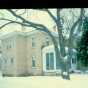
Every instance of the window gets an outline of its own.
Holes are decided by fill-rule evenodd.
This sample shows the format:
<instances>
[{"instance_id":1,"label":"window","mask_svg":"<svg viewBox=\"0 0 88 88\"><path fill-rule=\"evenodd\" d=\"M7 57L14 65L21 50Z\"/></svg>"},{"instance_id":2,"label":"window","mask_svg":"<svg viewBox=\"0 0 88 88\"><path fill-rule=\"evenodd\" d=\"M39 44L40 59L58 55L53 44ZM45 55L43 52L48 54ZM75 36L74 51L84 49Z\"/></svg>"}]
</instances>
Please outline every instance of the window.
<instances>
[{"instance_id":1,"label":"window","mask_svg":"<svg viewBox=\"0 0 88 88\"><path fill-rule=\"evenodd\" d=\"M7 46L7 50L11 48L11 44L8 44Z\"/></svg>"},{"instance_id":2,"label":"window","mask_svg":"<svg viewBox=\"0 0 88 88\"><path fill-rule=\"evenodd\" d=\"M9 44L8 48L9 46L9 50L11 48L11 44Z\"/></svg>"},{"instance_id":3,"label":"window","mask_svg":"<svg viewBox=\"0 0 88 88\"><path fill-rule=\"evenodd\" d=\"M13 63L13 58L11 58L11 63Z\"/></svg>"},{"instance_id":4,"label":"window","mask_svg":"<svg viewBox=\"0 0 88 88\"><path fill-rule=\"evenodd\" d=\"M49 70L53 70L54 68L54 53L46 53L46 69Z\"/></svg>"},{"instance_id":5,"label":"window","mask_svg":"<svg viewBox=\"0 0 88 88\"><path fill-rule=\"evenodd\" d=\"M4 59L5 65L7 63L7 59Z\"/></svg>"},{"instance_id":6,"label":"window","mask_svg":"<svg viewBox=\"0 0 88 88\"><path fill-rule=\"evenodd\" d=\"M35 56L32 56L32 67L35 67Z\"/></svg>"},{"instance_id":7,"label":"window","mask_svg":"<svg viewBox=\"0 0 88 88\"><path fill-rule=\"evenodd\" d=\"M9 48L12 48L12 42L13 41L9 40Z\"/></svg>"},{"instance_id":8,"label":"window","mask_svg":"<svg viewBox=\"0 0 88 88\"><path fill-rule=\"evenodd\" d=\"M59 58L56 58L56 69L60 69L59 60Z\"/></svg>"},{"instance_id":9,"label":"window","mask_svg":"<svg viewBox=\"0 0 88 88\"><path fill-rule=\"evenodd\" d=\"M5 42L8 42L6 43L7 45L6 46L7 50L12 48L13 46L13 42L14 44L13 40L9 40Z\"/></svg>"},{"instance_id":10,"label":"window","mask_svg":"<svg viewBox=\"0 0 88 88\"><path fill-rule=\"evenodd\" d=\"M13 49L15 45L15 40L13 40L12 45Z\"/></svg>"},{"instance_id":11,"label":"window","mask_svg":"<svg viewBox=\"0 0 88 88\"><path fill-rule=\"evenodd\" d=\"M8 45L7 44L7 49L9 49Z\"/></svg>"},{"instance_id":12,"label":"window","mask_svg":"<svg viewBox=\"0 0 88 88\"><path fill-rule=\"evenodd\" d=\"M32 37L32 47L35 47L35 37Z\"/></svg>"},{"instance_id":13,"label":"window","mask_svg":"<svg viewBox=\"0 0 88 88\"><path fill-rule=\"evenodd\" d=\"M49 41L46 41L46 45L48 46L49 45Z\"/></svg>"},{"instance_id":14,"label":"window","mask_svg":"<svg viewBox=\"0 0 88 88\"><path fill-rule=\"evenodd\" d=\"M49 53L47 53L46 56L46 69L49 70Z\"/></svg>"},{"instance_id":15,"label":"window","mask_svg":"<svg viewBox=\"0 0 88 88\"><path fill-rule=\"evenodd\" d=\"M72 58L72 63L75 64L76 64L76 59L74 58Z\"/></svg>"},{"instance_id":16,"label":"window","mask_svg":"<svg viewBox=\"0 0 88 88\"><path fill-rule=\"evenodd\" d=\"M54 69L54 54L52 53L50 53L50 69Z\"/></svg>"},{"instance_id":17,"label":"window","mask_svg":"<svg viewBox=\"0 0 88 88\"><path fill-rule=\"evenodd\" d=\"M50 38L46 37L46 45L49 45L49 39Z\"/></svg>"}]
</instances>

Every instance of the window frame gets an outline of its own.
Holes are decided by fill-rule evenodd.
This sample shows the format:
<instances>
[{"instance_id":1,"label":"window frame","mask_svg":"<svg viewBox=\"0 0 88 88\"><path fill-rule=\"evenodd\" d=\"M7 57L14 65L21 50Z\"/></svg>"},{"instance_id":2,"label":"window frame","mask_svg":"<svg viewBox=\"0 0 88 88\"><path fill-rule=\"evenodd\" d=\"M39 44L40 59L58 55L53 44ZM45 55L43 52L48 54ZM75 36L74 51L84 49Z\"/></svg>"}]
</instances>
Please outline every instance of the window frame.
<instances>
[{"instance_id":1,"label":"window frame","mask_svg":"<svg viewBox=\"0 0 88 88\"><path fill-rule=\"evenodd\" d=\"M35 68L36 66L36 57L34 56L32 56L32 68ZM35 65L33 67L33 61Z\"/></svg>"},{"instance_id":2,"label":"window frame","mask_svg":"<svg viewBox=\"0 0 88 88\"><path fill-rule=\"evenodd\" d=\"M50 53L46 53L46 63L45 61L46 65L46 71L47 70L50 70L48 71L53 70L55 69L54 64L55 64L54 53L52 52L48 52ZM52 62L50 57L52 57L49 55L53 54L53 67L51 67L52 66L51 62ZM48 63L47 64L47 59L48 59ZM47 67L48 64L49 66L49 67ZM48 58L47 57L48 54ZM47 69L47 68L48 68L48 69Z\"/></svg>"},{"instance_id":3,"label":"window frame","mask_svg":"<svg viewBox=\"0 0 88 88\"><path fill-rule=\"evenodd\" d=\"M35 48L36 46L35 41L35 37L33 35L31 39L32 41L32 48Z\"/></svg>"},{"instance_id":4,"label":"window frame","mask_svg":"<svg viewBox=\"0 0 88 88\"><path fill-rule=\"evenodd\" d=\"M10 63L13 64L14 62L14 58L12 56L10 59Z\"/></svg>"},{"instance_id":5,"label":"window frame","mask_svg":"<svg viewBox=\"0 0 88 88\"><path fill-rule=\"evenodd\" d=\"M47 35L46 40L46 45L48 46L50 42L49 41L49 37Z\"/></svg>"}]
</instances>

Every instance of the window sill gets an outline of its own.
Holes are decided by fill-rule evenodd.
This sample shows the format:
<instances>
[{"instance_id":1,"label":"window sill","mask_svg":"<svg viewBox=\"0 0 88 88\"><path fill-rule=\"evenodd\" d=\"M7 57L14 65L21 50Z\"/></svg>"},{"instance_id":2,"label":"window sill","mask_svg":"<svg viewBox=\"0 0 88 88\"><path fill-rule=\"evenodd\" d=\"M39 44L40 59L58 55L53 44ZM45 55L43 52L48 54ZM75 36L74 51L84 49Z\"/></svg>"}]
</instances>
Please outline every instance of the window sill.
<instances>
[{"instance_id":1,"label":"window sill","mask_svg":"<svg viewBox=\"0 0 88 88\"><path fill-rule=\"evenodd\" d=\"M31 48L35 48L37 47L33 47Z\"/></svg>"},{"instance_id":2,"label":"window sill","mask_svg":"<svg viewBox=\"0 0 88 88\"><path fill-rule=\"evenodd\" d=\"M62 70L58 69L60 70L46 70L43 72L60 72Z\"/></svg>"},{"instance_id":3,"label":"window sill","mask_svg":"<svg viewBox=\"0 0 88 88\"><path fill-rule=\"evenodd\" d=\"M32 69L36 69L36 67L32 67Z\"/></svg>"}]
</instances>

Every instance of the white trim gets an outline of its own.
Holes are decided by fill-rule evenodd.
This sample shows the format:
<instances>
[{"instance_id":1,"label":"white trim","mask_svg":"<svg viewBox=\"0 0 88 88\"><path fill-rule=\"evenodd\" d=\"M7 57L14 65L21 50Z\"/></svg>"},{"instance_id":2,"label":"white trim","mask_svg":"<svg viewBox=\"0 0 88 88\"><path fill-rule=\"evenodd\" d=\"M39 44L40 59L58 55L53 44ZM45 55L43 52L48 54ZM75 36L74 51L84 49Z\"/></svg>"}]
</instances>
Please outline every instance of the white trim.
<instances>
[{"instance_id":1,"label":"white trim","mask_svg":"<svg viewBox=\"0 0 88 88\"><path fill-rule=\"evenodd\" d=\"M41 31L36 30L32 30L34 31L27 32L26 35L29 36L39 32Z\"/></svg>"},{"instance_id":2,"label":"white trim","mask_svg":"<svg viewBox=\"0 0 88 88\"><path fill-rule=\"evenodd\" d=\"M4 39L7 38L18 35L27 36L34 35L36 33L41 32L38 30L32 30L34 31L27 32L19 31L15 31L11 32L1 35L0 34L0 39ZM53 36L57 37L59 36L55 33L53 32L51 32ZM44 32L40 31L42 32L40 33L46 33Z\"/></svg>"},{"instance_id":3,"label":"white trim","mask_svg":"<svg viewBox=\"0 0 88 88\"><path fill-rule=\"evenodd\" d=\"M1 35L0 37L1 41L3 39L10 38L14 36L19 35L25 36L26 34L24 32L14 31L15 32L11 32L6 34Z\"/></svg>"},{"instance_id":4,"label":"white trim","mask_svg":"<svg viewBox=\"0 0 88 88\"><path fill-rule=\"evenodd\" d=\"M32 67L33 69L36 68L36 57L34 56L32 56ZM35 61L35 66L33 66L33 61Z\"/></svg>"},{"instance_id":5,"label":"white trim","mask_svg":"<svg viewBox=\"0 0 88 88\"><path fill-rule=\"evenodd\" d=\"M43 54L43 70L44 72L59 72L60 71L60 69L56 69L56 56L55 56L54 46L53 45L51 45L44 48L43 48L42 53ZM54 70L48 70L46 69L46 53L50 53L50 52L53 52L54 53ZM71 69L72 69L72 60L71 60ZM68 48L66 47L66 50L68 52ZM73 49L74 52L76 52L76 50L75 49ZM75 65L77 65L77 63ZM76 59L77 60L77 59ZM77 62L77 61L76 61Z\"/></svg>"},{"instance_id":6,"label":"white trim","mask_svg":"<svg viewBox=\"0 0 88 88\"><path fill-rule=\"evenodd\" d=\"M55 55L55 51L53 52L54 54L54 68L56 71L56 60Z\"/></svg>"},{"instance_id":7,"label":"white trim","mask_svg":"<svg viewBox=\"0 0 88 88\"><path fill-rule=\"evenodd\" d=\"M27 36L32 35L39 32L42 33L47 33L42 31L36 30L32 30L34 31L27 32ZM51 31L51 34L56 37L58 37L58 34L54 32Z\"/></svg>"},{"instance_id":8,"label":"white trim","mask_svg":"<svg viewBox=\"0 0 88 88\"><path fill-rule=\"evenodd\" d=\"M37 37L33 36L31 38L31 42L32 48L35 48L36 46L35 38Z\"/></svg>"},{"instance_id":9,"label":"white trim","mask_svg":"<svg viewBox=\"0 0 88 88\"><path fill-rule=\"evenodd\" d=\"M53 46L49 46L45 48L42 50L42 53L43 53L43 70L44 72L59 72L60 69L56 69L56 58L55 58L55 52L54 49L52 49L52 48L55 48ZM46 53L50 53L50 52L53 52L54 53L54 70L48 70L46 69ZM52 48L51 48L52 47Z\"/></svg>"}]
</instances>

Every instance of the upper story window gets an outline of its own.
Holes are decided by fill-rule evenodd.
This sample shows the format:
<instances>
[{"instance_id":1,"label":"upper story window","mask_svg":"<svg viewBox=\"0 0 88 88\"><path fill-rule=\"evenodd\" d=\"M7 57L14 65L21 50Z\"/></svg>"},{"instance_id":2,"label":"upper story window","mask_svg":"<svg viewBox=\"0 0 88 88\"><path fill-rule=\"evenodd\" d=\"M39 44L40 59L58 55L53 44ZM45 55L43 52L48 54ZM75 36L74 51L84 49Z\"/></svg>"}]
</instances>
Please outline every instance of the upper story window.
<instances>
[{"instance_id":1,"label":"upper story window","mask_svg":"<svg viewBox=\"0 0 88 88\"><path fill-rule=\"evenodd\" d=\"M15 62L14 61L13 57L12 59L11 57L11 63Z\"/></svg>"},{"instance_id":2,"label":"upper story window","mask_svg":"<svg viewBox=\"0 0 88 88\"><path fill-rule=\"evenodd\" d=\"M46 45L49 45L49 37L46 37Z\"/></svg>"},{"instance_id":3,"label":"upper story window","mask_svg":"<svg viewBox=\"0 0 88 88\"><path fill-rule=\"evenodd\" d=\"M8 44L7 47L7 49L10 49L11 47L12 46Z\"/></svg>"},{"instance_id":4,"label":"upper story window","mask_svg":"<svg viewBox=\"0 0 88 88\"><path fill-rule=\"evenodd\" d=\"M32 56L32 67L35 67L36 65L35 60L35 56Z\"/></svg>"},{"instance_id":5,"label":"upper story window","mask_svg":"<svg viewBox=\"0 0 88 88\"><path fill-rule=\"evenodd\" d=\"M32 37L32 47L35 47L36 46L35 41L35 37Z\"/></svg>"},{"instance_id":6,"label":"upper story window","mask_svg":"<svg viewBox=\"0 0 88 88\"><path fill-rule=\"evenodd\" d=\"M7 41L6 42L6 47L7 49L11 49L13 46L13 40L9 40Z\"/></svg>"},{"instance_id":7,"label":"upper story window","mask_svg":"<svg viewBox=\"0 0 88 88\"><path fill-rule=\"evenodd\" d=\"M7 58L4 59L5 65L7 62Z\"/></svg>"}]
</instances>

